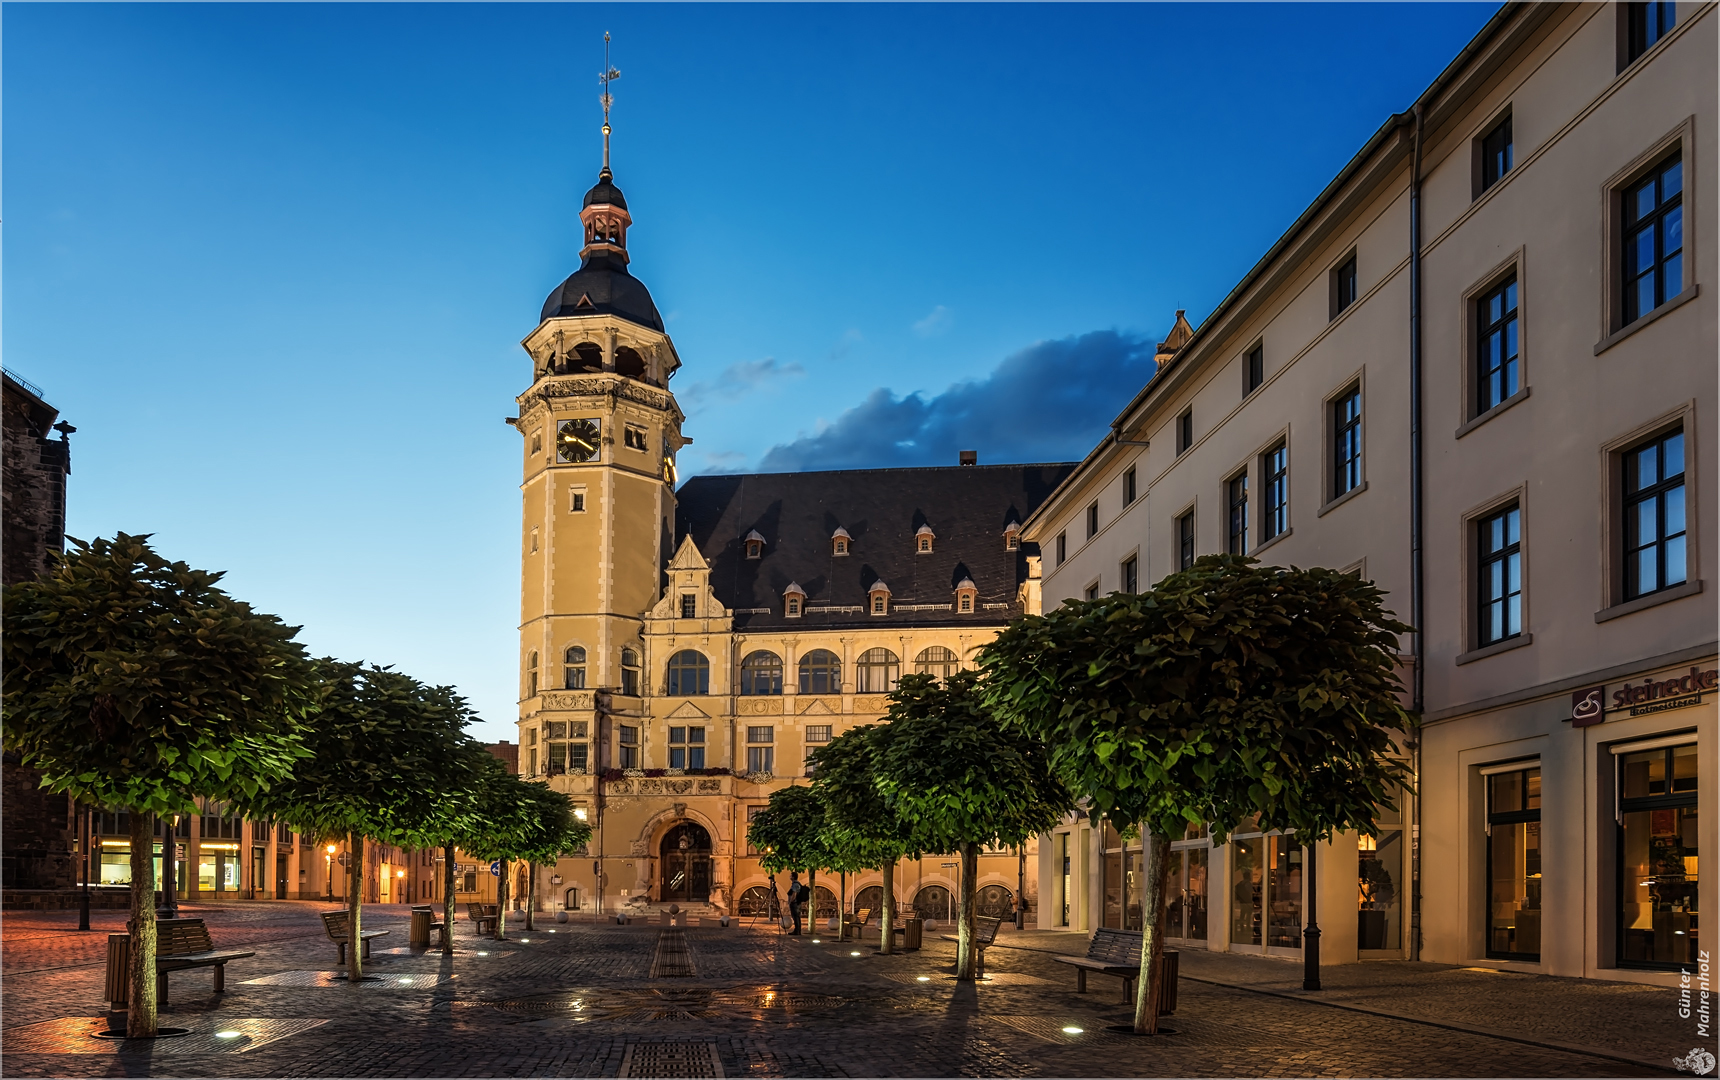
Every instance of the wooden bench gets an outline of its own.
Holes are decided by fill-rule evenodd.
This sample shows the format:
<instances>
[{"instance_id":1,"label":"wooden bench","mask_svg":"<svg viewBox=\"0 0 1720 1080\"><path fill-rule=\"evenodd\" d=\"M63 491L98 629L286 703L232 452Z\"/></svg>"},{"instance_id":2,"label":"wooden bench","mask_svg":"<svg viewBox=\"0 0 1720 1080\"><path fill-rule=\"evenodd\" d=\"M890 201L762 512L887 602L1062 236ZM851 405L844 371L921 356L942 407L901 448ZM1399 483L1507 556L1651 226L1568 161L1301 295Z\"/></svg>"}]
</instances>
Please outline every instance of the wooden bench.
<instances>
[{"instance_id":1,"label":"wooden bench","mask_svg":"<svg viewBox=\"0 0 1720 1080\"><path fill-rule=\"evenodd\" d=\"M326 933L330 940L337 944L339 951L339 963L345 964L345 952L351 937L350 932L349 912L345 910L320 913ZM361 930L359 935L362 946L362 958L370 958L370 939L390 934L389 930Z\"/></svg>"},{"instance_id":2,"label":"wooden bench","mask_svg":"<svg viewBox=\"0 0 1720 1080\"><path fill-rule=\"evenodd\" d=\"M872 910L868 908L856 910L851 919L846 923L846 930L849 936L859 939L872 914Z\"/></svg>"},{"instance_id":3,"label":"wooden bench","mask_svg":"<svg viewBox=\"0 0 1720 1080\"><path fill-rule=\"evenodd\" d=\"M997 932L1003 920L999 918L980 916L976 915L973 944L977 951L976 968L976 977L983 977L985 950L994 944ZM943 940L959 941L959 934L940 935Z\"/></svg>"},{"instance_id":4,"label":"wooden bench","mask_svg":"<svg viewBox=\"0 0 1720 1080\"><path fill-rule=\"evenodd\" d=\"M1085 957L1055 955L1051 959L1076 967L1078 993L1086 993L1086 976L1090 970L1124 979L1124 1002L1133 1002L1133 983L1140 975L1142 938L1141 932L1099 927L1094 933ZM1167 949L1163 954L1159 1011L1162 1016L1175 1012L1177 992L1178 953Z\"/></svg>"},{"instance_id":5,"label":"wooden bench","mask_svg":"<svg viewBox=\"0 0 1720 1080\"><path fill-rule=\"evenodd\" d=\"M489 905L474 902L466 904L468 917L474 925L474 936L485 936L487 925L490 933L494 933L499 916L495 909L497 905Z\"/></svg>"},{"instance_id":6,"label":"wooden bench","mask_svg":"<svg viewBox=\"0 0 1720 1080\"><path fill-rule=\"evenodd\" d=\"M224 993L224 968L229 961L255 956L253 951L216 951L204 920L200 919L157 920L157 992L158 1006L165 1006L168 1000L168 972L203 967L213 967L214 993Z\"/></svg>"}]
</instances>

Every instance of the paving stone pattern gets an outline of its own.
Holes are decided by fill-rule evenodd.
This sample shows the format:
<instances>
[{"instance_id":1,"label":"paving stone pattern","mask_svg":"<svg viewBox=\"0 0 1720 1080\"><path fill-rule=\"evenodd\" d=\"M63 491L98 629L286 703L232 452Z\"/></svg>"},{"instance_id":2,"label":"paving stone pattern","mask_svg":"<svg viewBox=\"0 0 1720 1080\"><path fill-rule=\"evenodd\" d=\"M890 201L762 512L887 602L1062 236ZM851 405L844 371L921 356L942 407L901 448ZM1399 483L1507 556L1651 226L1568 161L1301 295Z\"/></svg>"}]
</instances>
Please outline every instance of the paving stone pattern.
<instances>
[{"instance_id":1,"label":"paving stone pattern","mask_svg":"<svg viewBox=\"0 0 1720 1080\"><path fill-rule=\"evenodd\" d=\"M377 952L365 969L384 978L352 986L327 977L338 969L315 914L324 904L197 905L218 944L256 948L256 957L230 965L227 993L216 996L206 973L176 973L166 1023L192 1028L192 1035L147 1046L93 1039L87 1032L101 1012L102 964L88 959L101 932L76 933L76 913L43 912L5 921L0 1072L8 1076L688 1076L765 1077L788 1076L1646 1076L1670 1074L1672 1058L1683 1054L1672 991L1401 964L1329 968L1330 1005L1299 999L1300 969L1272 960L1184 952L1179 1012L1165 1021L1177 1033L1149 1040L1107 1030L1132 1018L1109 979L1074 994L1073 972L1049 953L1082 951L1080 936L1007 932L987 955L988 981L974 986L949 979L955 946L934 940L921 952L879 957L874 944L790 937L772 929L549 924L531 933L510 922L506 943L475 938L461 922L454 954ZM366 925L406 934L405 907L366 907Z\"/></svg>"}]
</instances>

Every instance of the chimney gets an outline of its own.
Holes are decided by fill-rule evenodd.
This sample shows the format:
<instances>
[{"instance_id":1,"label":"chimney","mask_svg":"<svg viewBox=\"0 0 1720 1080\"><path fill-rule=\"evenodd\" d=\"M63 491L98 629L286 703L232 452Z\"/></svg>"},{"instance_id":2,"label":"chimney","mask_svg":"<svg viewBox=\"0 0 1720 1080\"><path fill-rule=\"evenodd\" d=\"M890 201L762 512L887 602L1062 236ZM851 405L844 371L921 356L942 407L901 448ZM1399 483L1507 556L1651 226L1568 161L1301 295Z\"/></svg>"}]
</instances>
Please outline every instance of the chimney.
<instances>
[{"instance_id":1,"label":"chimney","mask_svg":"<svg viewBox=\"0 0 1720 1080\"><path fill-rule=\"evenodd\" d=\"M962 466L973 466L977 465L977 451L973 450L963 450L959 452L959 464Z\"/></svg>"}]
</instances>

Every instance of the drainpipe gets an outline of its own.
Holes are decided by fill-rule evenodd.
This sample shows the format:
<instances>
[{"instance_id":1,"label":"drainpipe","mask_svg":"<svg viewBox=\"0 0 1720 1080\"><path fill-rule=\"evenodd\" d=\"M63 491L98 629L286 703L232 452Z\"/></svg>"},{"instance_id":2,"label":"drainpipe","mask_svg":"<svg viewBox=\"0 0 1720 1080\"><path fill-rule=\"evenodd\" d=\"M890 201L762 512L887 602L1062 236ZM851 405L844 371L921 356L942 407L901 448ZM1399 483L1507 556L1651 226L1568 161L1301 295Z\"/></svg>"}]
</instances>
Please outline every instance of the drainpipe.
<instances>
[{"instance_id":1,"label":"drainpipe","mask_svg":"<svg viewBox=\"0 0 1720 1080\"><path fill-rule=\"evenodd\" d=\"M1410 352L1409 357L1410 439L1411 623L1415 627L1415 646L1411 709L1419 716L1423 712L1427 638L1425 629L1423 521L1422 378L1422 347L1421 182L1424 123L1423 104L1415 104L1410 207ZM1419 732L1413 741L1412 768L1415 786L1415 808L1412 823L1412 870L1410 959L1421 958L1421 847L1422 793L1421 774L1422 738Z\"/></svg>"}]
</instances>

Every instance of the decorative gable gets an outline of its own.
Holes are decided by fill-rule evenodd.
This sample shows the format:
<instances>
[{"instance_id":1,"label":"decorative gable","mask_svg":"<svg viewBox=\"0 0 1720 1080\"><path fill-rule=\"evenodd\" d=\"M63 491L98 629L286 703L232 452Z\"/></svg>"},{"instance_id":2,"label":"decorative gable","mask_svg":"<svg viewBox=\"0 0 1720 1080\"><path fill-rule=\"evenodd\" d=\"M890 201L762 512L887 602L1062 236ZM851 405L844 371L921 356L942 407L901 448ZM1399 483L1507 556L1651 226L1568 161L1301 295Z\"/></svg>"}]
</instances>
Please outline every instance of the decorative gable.
<instances>
[{"instance_id":1,"label":"decorative gable","mask_svg":"<svg viewBox=\"0 0 1720 1080\"><path fill-rule=\"evenodd\" d=\"M733 613L716 599L710 588L710 567L690 535L683 539L666 569L667 582L662 597L649 613L651 619L729 619Z\"/></svg>"}]
</instances>

